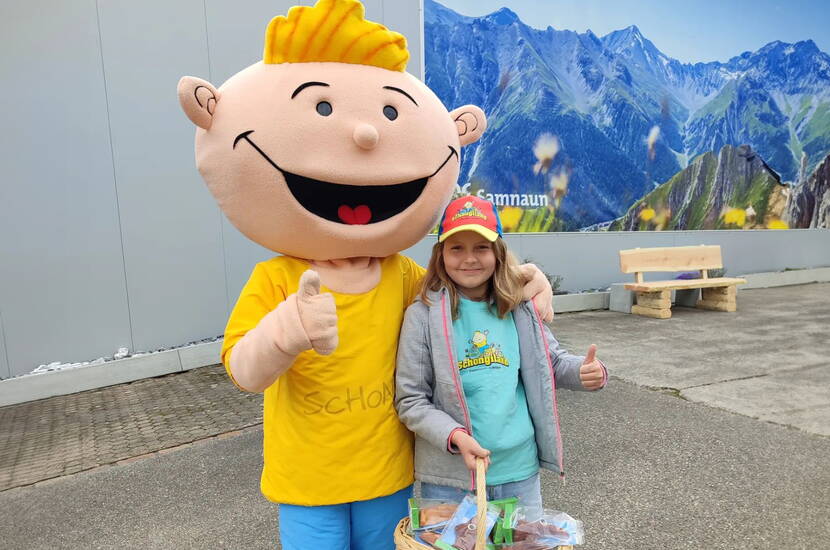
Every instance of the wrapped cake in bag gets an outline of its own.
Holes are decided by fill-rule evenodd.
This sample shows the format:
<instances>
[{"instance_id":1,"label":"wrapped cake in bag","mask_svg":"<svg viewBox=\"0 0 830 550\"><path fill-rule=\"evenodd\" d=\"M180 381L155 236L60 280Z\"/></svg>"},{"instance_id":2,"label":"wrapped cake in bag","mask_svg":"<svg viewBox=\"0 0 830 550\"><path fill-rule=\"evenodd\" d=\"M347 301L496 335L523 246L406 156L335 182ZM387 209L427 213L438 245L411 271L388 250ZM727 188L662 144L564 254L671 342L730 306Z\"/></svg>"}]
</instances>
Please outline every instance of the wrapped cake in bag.
<instances>
[{"instance_id":1,"label":"wrapped cake in bag","mask_svg":"<svg viewBox=\"0 0 830 550\"><path fill-rule=\"evenodd\" d=\"M474 550L478 533L477 528L477 515L478 509L475 497L471 495L467 495L457 508L456 512L446 525L439 539L434 543L434 547L444 550ZM488 534L493 528L500 515L499 508L488 504L486 516L485 529Z\"/></svg>"}]
</instances>

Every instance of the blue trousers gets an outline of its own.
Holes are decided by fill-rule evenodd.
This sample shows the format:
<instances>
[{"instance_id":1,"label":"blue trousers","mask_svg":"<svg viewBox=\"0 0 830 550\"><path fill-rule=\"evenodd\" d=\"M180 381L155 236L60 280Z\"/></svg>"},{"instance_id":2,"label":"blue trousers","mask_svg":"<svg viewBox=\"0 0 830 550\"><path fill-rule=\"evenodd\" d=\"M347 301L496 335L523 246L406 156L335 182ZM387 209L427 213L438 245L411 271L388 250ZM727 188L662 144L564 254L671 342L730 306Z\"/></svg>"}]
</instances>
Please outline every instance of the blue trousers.
<instances>
[{"instance_id":1,"label":"blue trousers","mask_svg":"<svg viewBox=\"0 0 830 550\"><path fill-rule=\"evenodd\" d=\"M283 550L395 550L393 533L397 523L408 514L408 500L413 494L412 485L391 495L364 501L333 505L317 506L303 506L280 504L279 511L280 540Z\"/></svg>"}]
</instances>

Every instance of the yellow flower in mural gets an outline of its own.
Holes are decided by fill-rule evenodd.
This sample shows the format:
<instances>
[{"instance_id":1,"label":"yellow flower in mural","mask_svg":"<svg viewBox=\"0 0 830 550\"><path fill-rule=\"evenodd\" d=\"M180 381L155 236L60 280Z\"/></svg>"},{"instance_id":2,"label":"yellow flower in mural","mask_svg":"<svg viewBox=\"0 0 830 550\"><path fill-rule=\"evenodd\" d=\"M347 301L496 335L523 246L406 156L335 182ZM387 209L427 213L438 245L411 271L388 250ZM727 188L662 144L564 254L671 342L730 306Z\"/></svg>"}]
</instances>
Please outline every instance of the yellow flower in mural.
<instances>
[{"instance_id":1,"label":"yellow flower in mural","mask_svg":"<svg viewBox=\"0 0 830 550\"><path fill-rule=\"evenodd\" d=\"M514 231L518 225L523 213L522 209L518 207L507 206L503 208L499 215L502 225L503 231L508 232Z\"/></svg>"},{"instance_id":2,"label":"yellow flower in mural","mask_svg":"<svg viewBox=\"0 0 830 550\"><path fill-rule=\"evenodd\" d=\"M656 214L655 210L652 208L646 208L640 212L639 216L641 220L647 222L654 218Z\"/></svg>"},{"instance_id":3,"label":"yellow flower in mural","mask_svg":"<svg viewBox=\"0 0 830 550\"><path fill-rule=\"evenodd\" d=\"M746 212L744 209L730 208L724 215L724 223L728 225L736 225L741 227L745 224L746 220Z\"/></svg>"},{"instance_id":4,"label":"yellow flower in mural","mask_svg":"<svg viewBox=\"0 0 830 550\"><path fill-rule=\"evenodd\" d=\"M786 229L790 229L787 223L783 221L778 219L774 219L767 224L767 228L777 230Z\"/></svg>"}]
</instances>

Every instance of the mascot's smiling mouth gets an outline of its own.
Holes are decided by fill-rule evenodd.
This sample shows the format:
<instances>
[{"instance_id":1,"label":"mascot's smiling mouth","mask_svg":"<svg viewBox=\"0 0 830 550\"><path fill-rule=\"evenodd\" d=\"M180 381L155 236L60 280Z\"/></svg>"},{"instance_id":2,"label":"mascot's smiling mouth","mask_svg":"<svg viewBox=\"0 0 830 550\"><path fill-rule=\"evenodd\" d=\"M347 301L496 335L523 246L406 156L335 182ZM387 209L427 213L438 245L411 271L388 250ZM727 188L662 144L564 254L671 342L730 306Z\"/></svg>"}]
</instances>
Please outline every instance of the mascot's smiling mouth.
<instances>
[{"instance_id":1,"label":"mascot's smiling mouth","mask_svg":"<svg viewBox=\"0 0 830 550\"><path fill-rule=\"evenodd\" d=\"M316 215L330 221L351 225L362 225L383 221L407 209L421 194L429 179L440 171L454 155L458 160L458 153L451 145L449 155L433 174L412 181L395 184L365 186L333 183L317 180L288 172L282 169L261 149L249 137L253 130L240 133L234 140L233 149L240 140L245 140L276 169L283 175L290 191L303 208Z\"/></svg>"}]
</instances>

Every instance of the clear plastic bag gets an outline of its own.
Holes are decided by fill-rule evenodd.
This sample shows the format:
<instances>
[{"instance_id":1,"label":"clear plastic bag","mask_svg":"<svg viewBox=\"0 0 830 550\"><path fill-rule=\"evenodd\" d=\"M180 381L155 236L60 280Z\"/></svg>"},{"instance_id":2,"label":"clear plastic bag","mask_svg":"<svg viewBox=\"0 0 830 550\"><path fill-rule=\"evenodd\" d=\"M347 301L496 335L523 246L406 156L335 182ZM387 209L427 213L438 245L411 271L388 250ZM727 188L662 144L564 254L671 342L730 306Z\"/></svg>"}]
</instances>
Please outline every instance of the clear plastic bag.
<instances>
[{"instance_id":1,"label":"clear plastic bag","mask_svg":"<svg viewBox=\"0 0 830 550\"><path fill-rule=\"evenodd\" d=\"M496 546L496 550L551 550L558 549L560 546L533 540L527 540L518 542L501 544Z\"/></svg>"},{"instance_id":2,"label":"clear plastic bag","mask_svg":"<svg viewBox=\"0 0 830 550\"><path fill-rule=\"evenodd\" d=\"M422 531L433 531L442 532L443 528L455 513L459 503L445 500L413 498L409 498L409 515L411 530L415 533Z\"/></svg>"},{"instance_id":3,"label":"clear plastic bag","mask_svg":"<svg viewBox=\"0 0 830 550\"><path fill-rule=\"evenodd\" d=\"M505 549L516 550L544 550L553 549L562 545L579 545L584 543L584 532L582 522L573 518L564 512L553 510L544 510L541 518L529 518L520 508L518 520L513 530L513 546L504 546Z\"/></svg>"},{"instance_id":4,"label":"clear plastic bag","mask_svg":"<svg viewBox=\"0 0 830 550\"><path fill-rule=\"evenodd\" d=\"M472 495L467 495L457 508L456 512L446 525L440 537L434 546L443 550L474 550L477 532L476 520L477 510L476 498ZM488 534L493 528L499 516L500 511L497 507L488 505L485 528Z\"/></svg>"},{"instance_id":5,"label":"clear plastic bag","mask_svg":"<svg viewBox=\"0 0 830 550\"><path fill-rule=\"evenodd\" d=\"M418 542L425 545L430 546L434 546L441 535L441 531L424 530L413 533L413 538Z\"/></svg>"}]
</instances>

